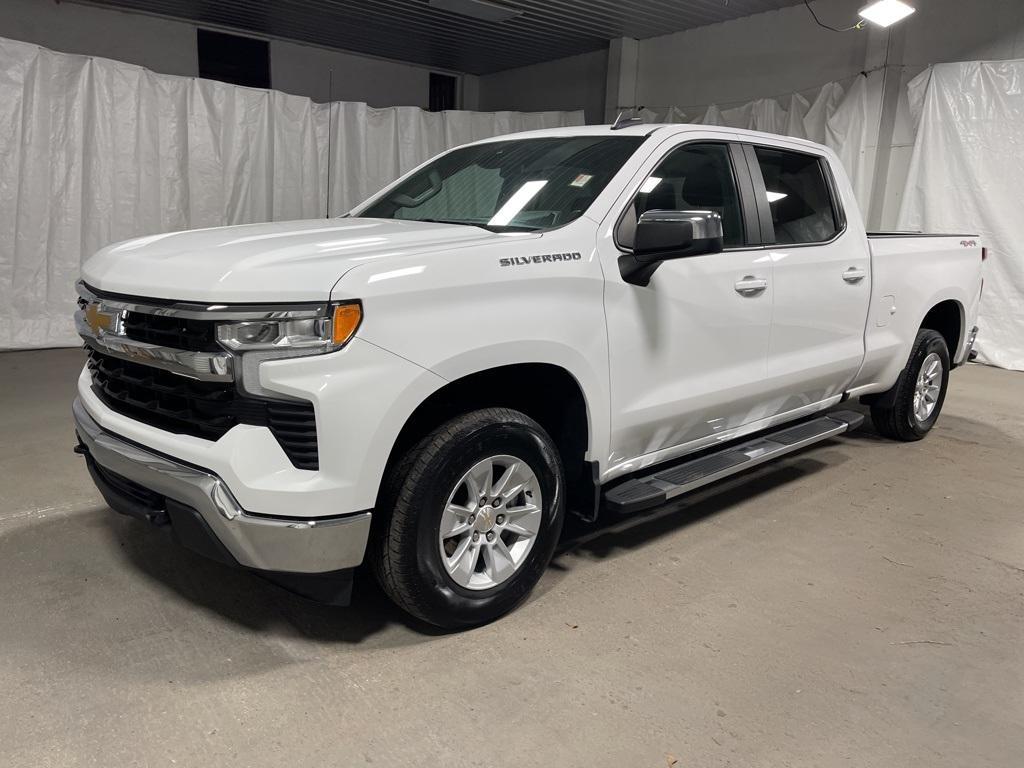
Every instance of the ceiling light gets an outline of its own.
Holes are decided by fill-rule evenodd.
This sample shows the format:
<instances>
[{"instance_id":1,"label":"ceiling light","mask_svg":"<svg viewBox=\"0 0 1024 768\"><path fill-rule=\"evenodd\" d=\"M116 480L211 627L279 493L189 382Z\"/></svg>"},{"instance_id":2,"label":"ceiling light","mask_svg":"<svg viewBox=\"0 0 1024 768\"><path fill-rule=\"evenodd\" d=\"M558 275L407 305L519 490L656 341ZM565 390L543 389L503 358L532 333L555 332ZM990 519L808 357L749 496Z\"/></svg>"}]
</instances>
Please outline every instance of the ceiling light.
<instances>
[{"instance_id":1,"label":"ceiling light","mask_svg":"<svg viewBox=\"0 0 1024 768\"><path fill-rule=\"evenodd\" d=\"M772 191L767 191L766 194L769 203L773 203L788 197L787 193L776 192Z\"/></svg>"},{"instance_id":2,"label":"ceiling light","mask_svg":"<svg viewBox=\"0 0 1024 768\"><path fill-rule=\"evenodd\" d=\"M427 0L430 7L490 22L503 22L522 15L523 10L483 0Z\"/></svg>"},{"instance_id":3,"label":"ceiling light","mask_svg":"<svg viewBox=\"0 0 1024 768\"><path fill-rule=\"evenodd\" d=\"M858 13L861 17L881 26L887 27L905 18L915 12L914 8L899 0L879 0L861 9Z\"/></svg>"}]
</instances>

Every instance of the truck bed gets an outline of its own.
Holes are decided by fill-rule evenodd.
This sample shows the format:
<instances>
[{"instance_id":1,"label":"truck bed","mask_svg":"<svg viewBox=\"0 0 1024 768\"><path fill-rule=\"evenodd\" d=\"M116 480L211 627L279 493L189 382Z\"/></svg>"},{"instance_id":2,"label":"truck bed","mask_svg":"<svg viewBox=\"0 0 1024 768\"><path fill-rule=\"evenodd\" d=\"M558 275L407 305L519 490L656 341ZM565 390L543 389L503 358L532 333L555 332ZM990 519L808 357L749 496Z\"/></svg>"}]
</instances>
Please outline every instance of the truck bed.
<instances>
[{"instance_id":1,"label":"truck bed","mask_svg":"<svg viewBox=\"0 0 1024 768\"><path fill-rule=\"evenodd\" d=\"M927 311L945 302L961 307L959 339L950 346L950 356L954 364L962 363L966 354L965 344L977 313L981 290L982 243L979 235L896 233L869 233L868 242L871 253L871 301L865 331L865 360L853 388L872 390L878 385L892 385L910 353L910 348Z\"/></svg>"}]
</instances>

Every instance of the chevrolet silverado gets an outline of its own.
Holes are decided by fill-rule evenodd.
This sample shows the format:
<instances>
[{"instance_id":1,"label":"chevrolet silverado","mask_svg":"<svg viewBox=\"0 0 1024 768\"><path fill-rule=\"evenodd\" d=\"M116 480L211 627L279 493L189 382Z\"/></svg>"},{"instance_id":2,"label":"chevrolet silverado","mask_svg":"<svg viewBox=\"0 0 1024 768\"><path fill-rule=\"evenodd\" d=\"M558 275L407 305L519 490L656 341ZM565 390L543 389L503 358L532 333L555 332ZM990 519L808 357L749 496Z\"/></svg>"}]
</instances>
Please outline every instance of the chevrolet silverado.
<instances>
[{"instance_id":1,"label":"chevrolet silverado","mask_svg":"<svg viewBox=\"0 0 1024 768\"><path fill-rule=\"evenodd\" d=\"M939 418L951 371L971 357L985 254L976 235L868 234L837 155L808 141L711 126L635 125L556 129L495 138L454 149L420 166L341 218L245 225L147 236L106 247L83 265L76 325L88 354L73 410L80 452L110 508L170 529L181 544L222 562L251 569L301 594L342 605L348 599L353 569L367 560L387 595L409 613L445 628L469 627L503 616L527 596L552 558L567 509L585 519L642 512L701 486L853 429L864 416L834 407L854 397L869 404L876 431L899 441L920 440Z\"/></svg>"}]
</instances>

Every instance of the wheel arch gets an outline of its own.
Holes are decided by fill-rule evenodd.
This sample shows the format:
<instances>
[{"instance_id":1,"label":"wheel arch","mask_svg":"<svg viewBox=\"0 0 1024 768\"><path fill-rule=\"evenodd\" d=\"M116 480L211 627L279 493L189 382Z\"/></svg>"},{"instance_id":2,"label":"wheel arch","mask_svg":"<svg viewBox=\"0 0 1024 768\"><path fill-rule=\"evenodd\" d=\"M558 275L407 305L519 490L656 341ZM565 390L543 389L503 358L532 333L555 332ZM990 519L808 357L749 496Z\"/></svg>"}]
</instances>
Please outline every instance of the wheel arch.
<instances>
[{"instance_id":1,"label":"wheel arch","mask_svg":"<svg viewBox=\"0 0 1024 768\"><path fill-rule=\"evenodd\" d=\"M948 298L937 302L928 310L919 325L919 329L931 329L942 335L947 345L951 362L956 359L964 337L964 324L965 311L961 302L956 299Z\"/></svg>"},{"instance_id":2,"label":"wheel arch","mask_svg":"<svg viewBox=\"0 0 1024 768\"><path fill-rule=\"evenodd\" d=\"M951 366L955 367L955 362L964 337L965 313L964 306L960 299L939 295L924 304L930 308L923 315L917 325L909 334L905 344L891 359L891 368L892 372L891 385L884 390L876 391L861 395L861 402L870 405L889 406L895 394L899 376L912 353L916 336L921 330L928 329L939 333L945 341L948 349Z\"/></svg>"},{"instance_id":3,"label":"wheel arch","mask_svg":"<svg viewBox=\"0 0 1024 768\"><path fill-rule=\"evenodd\" d=\"M487 407L507 407L522 412L539 423L548 433L558 448L565 470L570 505L592 503L594 472L588 459L594 435L591 410L581 382L567 368L548 362L515 362L475 371L451 380L430 394L410 413L393 444L385 468L384 477L417 441L445 422L461 414Z\"/></svg>"}]
</instances>

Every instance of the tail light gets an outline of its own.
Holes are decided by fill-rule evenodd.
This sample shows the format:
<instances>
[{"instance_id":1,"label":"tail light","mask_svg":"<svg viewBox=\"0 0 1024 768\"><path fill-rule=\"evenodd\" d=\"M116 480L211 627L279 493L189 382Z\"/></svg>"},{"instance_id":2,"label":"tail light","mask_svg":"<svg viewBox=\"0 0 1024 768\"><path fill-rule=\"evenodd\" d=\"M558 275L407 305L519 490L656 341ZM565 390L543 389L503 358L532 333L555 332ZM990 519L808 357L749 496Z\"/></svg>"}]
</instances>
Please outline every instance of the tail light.
<instances>
[{"instance_id":1,"label":"tail light","mask_svg":"<svg viewBox=\"0 0 1024 768\"><path fill-rule=\"evenodd\" d=\"M981 258L984 262L987 258L987 249L986 247L982 247L981 252Z\"/></svg>"}]
</instances>

